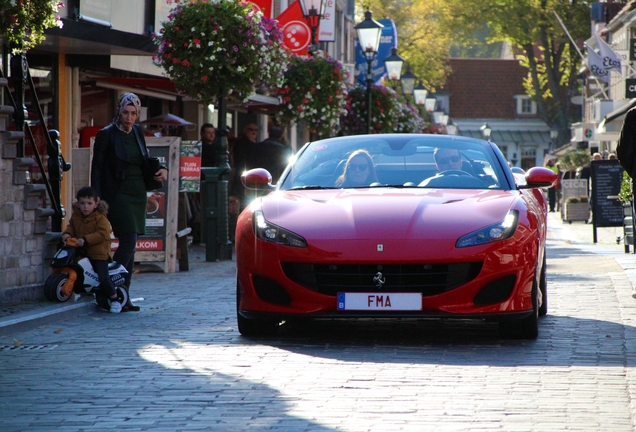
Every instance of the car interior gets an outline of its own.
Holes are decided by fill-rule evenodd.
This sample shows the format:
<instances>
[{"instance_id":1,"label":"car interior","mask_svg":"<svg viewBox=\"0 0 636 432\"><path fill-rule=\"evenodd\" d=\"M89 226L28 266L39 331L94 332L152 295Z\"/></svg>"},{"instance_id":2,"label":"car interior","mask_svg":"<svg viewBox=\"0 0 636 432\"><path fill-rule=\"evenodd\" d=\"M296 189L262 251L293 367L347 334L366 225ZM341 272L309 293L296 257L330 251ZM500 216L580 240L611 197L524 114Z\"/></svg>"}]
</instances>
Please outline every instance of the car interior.
<instances>
[{"instance_id":1,"label":"car interior","mask_svg":"<svg viewBox=\"0 0 636 432\"><path fill-rule=\"evenodd\" d=\"M450 170L439 172L434 157L434 152L437 147L428 143L419 143L415 140L400 147L378 140L368 140L364 142L342 145L309 147L298 157L294 165L283 180L282 189L327 189L336 187L336 181L344 172L349 156L356 150L365 150L371 155L378 182L369 183L368 187L384 187L461 188L476 189L501 187L500 176L497 172L499 164L493 154L489 155L485 146L457 146L463 162L460 170Z\"/></svg>"}]
</instances>

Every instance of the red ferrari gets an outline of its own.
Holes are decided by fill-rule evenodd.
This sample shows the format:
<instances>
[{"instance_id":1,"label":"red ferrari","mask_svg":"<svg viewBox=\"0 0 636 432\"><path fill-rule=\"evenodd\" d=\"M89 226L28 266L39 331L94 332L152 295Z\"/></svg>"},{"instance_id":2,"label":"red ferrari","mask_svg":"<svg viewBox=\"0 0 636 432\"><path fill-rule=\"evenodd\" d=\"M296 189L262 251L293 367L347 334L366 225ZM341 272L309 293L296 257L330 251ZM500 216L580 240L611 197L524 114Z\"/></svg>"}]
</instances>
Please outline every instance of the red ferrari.
<instances>
[{"instance_id":1,"label":"red ferrari","mask_svg":"<svg viewBox=\"0 0 636 432\"><path fill-rule=\"evenodd\" d=\"M248 337L275 333L282 321L297 318L469 318L498 320L504 336L529 339L538 337L538 319L547 313L546 268L545 249L547 206L541 188L552 186L557 174L546 168L536 167L523 174L513 174L495 143L455 136L416 134L389 134L339 137L309 143L300 150L274 187L269 172L258 168L243 173L242 182L247 189L270 192L254 199L239 217L236 232L237 294L237 319L240 333Z\"/></svg>"}]
</instances>

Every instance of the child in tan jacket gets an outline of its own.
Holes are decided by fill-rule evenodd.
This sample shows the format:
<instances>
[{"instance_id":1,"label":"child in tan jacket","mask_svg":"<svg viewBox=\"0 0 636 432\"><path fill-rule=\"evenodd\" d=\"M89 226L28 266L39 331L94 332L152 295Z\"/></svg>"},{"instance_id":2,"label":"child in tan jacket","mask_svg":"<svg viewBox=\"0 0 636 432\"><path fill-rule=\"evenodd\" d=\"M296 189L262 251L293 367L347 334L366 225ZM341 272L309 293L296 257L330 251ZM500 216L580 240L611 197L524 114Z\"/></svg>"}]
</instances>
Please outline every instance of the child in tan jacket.
<instances>
[{"instance_id":1,"label":"child in tan jacket","mask_svg":"<svg viewBox=\"0 0 636 432\"><path fill-rule=\"evenodd\" d=\"M77 201L73 207L73 212L68 225L62 235L62 241L72 237L77 238L77 247L83 247L95 271L98 275L101 284L110 298L110 313L121 313L122 306L114 285L108 273L108 265L110 260L111 240L111 227L107 217L108 207L106 201L101 201L93 189L87 186L80 189L77 193Z\"/></svg>"}]
</instances>

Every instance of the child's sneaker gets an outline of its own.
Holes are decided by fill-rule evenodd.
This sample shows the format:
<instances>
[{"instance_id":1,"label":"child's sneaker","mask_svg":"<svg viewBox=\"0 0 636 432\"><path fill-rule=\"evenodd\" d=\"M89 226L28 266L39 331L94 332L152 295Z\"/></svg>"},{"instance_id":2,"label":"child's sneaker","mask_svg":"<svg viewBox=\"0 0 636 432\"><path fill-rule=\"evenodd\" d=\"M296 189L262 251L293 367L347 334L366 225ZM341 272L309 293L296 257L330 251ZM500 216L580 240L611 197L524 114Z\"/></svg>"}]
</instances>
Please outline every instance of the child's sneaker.
<instances>
[{"instance_id":1,"label":"child's sneaker","mask_svg":"<svg viewBox=\"0 0 636 432\"><path fill-rule=\"evenodd\" d=\"M113 313L120 313L122 309L122 305L120 301L118 300L110 300L110 312Z\"/></svg>"}]
</instances>

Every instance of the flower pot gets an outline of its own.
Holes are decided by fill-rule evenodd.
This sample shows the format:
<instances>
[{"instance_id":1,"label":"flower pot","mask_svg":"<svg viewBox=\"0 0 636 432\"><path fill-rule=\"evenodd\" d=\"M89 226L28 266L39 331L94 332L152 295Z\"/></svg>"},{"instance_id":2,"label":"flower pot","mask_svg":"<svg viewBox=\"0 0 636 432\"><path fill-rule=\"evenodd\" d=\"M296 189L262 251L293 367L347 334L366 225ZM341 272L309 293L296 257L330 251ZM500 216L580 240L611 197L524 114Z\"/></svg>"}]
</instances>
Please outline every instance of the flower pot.
<instances>
[{"instance_id":1,"label":"flower pot","mask_svg":"<svg viewBox=\"0 0 636 432\"><path fill-rule=\"evenodd\" d=\"M588 222L590 215L590 207L588 202L578 203L565 202L565 208L564 217L566 221L570 222L575 221L583 221Z\"/></svg>"}]
</instances>

